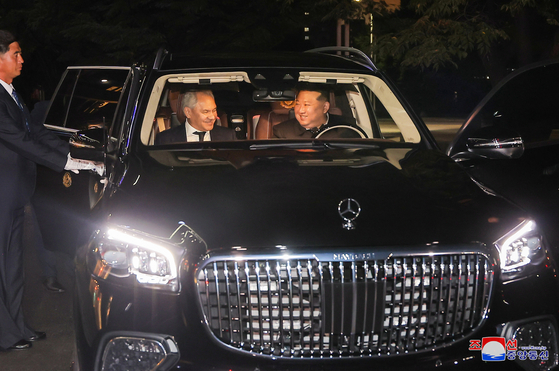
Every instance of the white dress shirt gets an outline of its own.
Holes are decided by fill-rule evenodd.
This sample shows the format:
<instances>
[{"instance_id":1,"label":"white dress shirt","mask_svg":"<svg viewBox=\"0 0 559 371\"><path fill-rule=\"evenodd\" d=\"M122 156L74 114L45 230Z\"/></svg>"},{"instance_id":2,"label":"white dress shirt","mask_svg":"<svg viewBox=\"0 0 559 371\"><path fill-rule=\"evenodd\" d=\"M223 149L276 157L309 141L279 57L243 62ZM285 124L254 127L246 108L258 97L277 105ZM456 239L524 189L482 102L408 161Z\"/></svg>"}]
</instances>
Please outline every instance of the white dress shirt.
<instances>
[{"instance_id":1,"label":"white dress shirt","mask_svg":"<svg viewBox=\"0 0 559 371\"><path fill-rule=\"evenodd\" d=\"M0 83L6 90L9 93L13 100L17 103L17 102L13 94L14 89L12 84L8 84L2 80L0 78Z\"/></svg>"},{"instance_id":2,"label":"white dress shirt","mask_svg":"<svg viewBox=\"0 0 559 371\"><path fill-rule=\"evenodd\" d=\"M185 122L186 134L186 138L187 142L198 142L199 138L198 134L195 134L195 132L199 132L201 131L194 128L189 124L188 119ZM203 141L209 141L211 140L209 131L206 131L204 137Z\"/></svg>"}]
</instances>

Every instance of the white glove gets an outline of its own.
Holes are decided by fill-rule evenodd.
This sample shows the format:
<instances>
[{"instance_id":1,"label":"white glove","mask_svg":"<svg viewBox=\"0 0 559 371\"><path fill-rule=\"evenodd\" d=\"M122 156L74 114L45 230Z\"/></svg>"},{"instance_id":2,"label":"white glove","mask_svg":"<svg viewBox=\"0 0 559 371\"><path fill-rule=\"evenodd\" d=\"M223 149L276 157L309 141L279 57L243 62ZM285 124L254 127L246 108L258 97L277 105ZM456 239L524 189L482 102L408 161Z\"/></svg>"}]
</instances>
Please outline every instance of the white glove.
<instances>
[{"instance_id":1,"label":"white glove","mask_svg":"<svg viewBox=\"0 0 559 371\"><path fill-rule=\"evenodd\" d=\"M78 174L80 170L92 170L101 176L103 176L105 172L105 165L101 162L96 162L88 160L78 159L72 158L68 152L67 162L64 168L66 170L68 170Z\"/></svg>"}]
</instances>

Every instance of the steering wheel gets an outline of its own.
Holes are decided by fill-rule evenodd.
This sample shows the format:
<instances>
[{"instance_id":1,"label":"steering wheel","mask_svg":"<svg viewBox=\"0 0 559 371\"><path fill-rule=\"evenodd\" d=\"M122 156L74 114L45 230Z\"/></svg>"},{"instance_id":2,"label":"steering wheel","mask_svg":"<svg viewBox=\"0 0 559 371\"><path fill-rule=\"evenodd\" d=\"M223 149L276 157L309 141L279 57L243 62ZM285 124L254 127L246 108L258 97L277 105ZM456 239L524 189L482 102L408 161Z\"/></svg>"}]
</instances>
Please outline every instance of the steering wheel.
<instances>
[{"instance_id":1,"label":"steering wheel","mask_svg":"<svg viewBox=\"0 0 559 371\"><path fill-rule=\"evenodd\" d=\"M338 125L327 128L323 131L322 131L314 138L319 138L326 133L335 129L344 129L351 130L355 132L362 138L368 138L366 134L360 130L355 127L348 125Z\"/></svg>"}]
</instances>

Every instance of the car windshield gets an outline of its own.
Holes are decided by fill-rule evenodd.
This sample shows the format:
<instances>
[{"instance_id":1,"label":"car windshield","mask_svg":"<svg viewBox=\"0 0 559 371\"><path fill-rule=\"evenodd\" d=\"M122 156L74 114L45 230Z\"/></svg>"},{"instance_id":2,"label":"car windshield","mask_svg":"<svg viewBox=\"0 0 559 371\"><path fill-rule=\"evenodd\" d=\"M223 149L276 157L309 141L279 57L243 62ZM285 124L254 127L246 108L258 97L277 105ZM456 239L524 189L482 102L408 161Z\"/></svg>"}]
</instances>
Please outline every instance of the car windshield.
<instances>
[{"instance_id":1,"label":"car windshield","mask_svg":"<svg viewBox=\"0 0 559 371\"><path fill-rule=\"evenodd\" d=\"M299 71L298 81L282 81L266 84L258 79L263 75L252 71L233 71L229 72L169 74L160 76L154 83L141 130L141 142L146 146L170 145L188 148L195 139L194 133L205 131L198 128L205 125L222 127L211 131L210 136L199 140L226 141L250 140L256 142L251 149L268 148L275 145L273 141L321 139L330 141L342 138L346 142L368 143L363 141L379 140L404 143L418 143L422 139L411 118L385 82L376 76L341 73L310 72ZM199 99L199 108L192 104L192 95ZM321 124L314 128L316 122Z\"/></svg>"}]
</instances>

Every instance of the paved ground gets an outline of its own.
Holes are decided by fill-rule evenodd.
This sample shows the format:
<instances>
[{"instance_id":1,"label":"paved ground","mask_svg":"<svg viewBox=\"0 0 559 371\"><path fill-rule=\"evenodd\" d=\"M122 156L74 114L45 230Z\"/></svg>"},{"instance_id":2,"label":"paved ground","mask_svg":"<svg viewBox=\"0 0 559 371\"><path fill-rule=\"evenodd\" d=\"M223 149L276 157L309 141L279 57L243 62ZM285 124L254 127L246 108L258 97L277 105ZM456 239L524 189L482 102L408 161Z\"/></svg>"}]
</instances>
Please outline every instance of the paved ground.
<instances>
[{"instance_id":1,"label":"paved ground","mask_svg":"<svg viewBox=\"0 0 559 371\"><path fill-rule=\"evenodd\" d=\"M450 143L455 137L456 133L463 123L465 119L461 118L424 118L425 123L433 134L439 145L441 150L445 151Z\"/></svg>"},{"instance_id":2,"label":"paved ground","mask_svg":"<svg viewBox=\"0 0 559 371\"><path fill-rule=\"evenodd\" d=\"M38 330L47 332L47 340L34 343L32 349L24 351L0 352L0 371L59 371L70 370L73 350L72 297L72 257L64 254L57 254L59 280L67 290L64 294L56 294L47 292L43 287L40 281L40 269L34 249L27 248L25 252L25 271L26 277L24 307L27 319L32 327ZM425 118L425 122L433 133L442 150L445 150L464 120L462 119ZM26 246L32 246L33 236L26 232L25 238Z\"/></svg>"}]
</instances>

